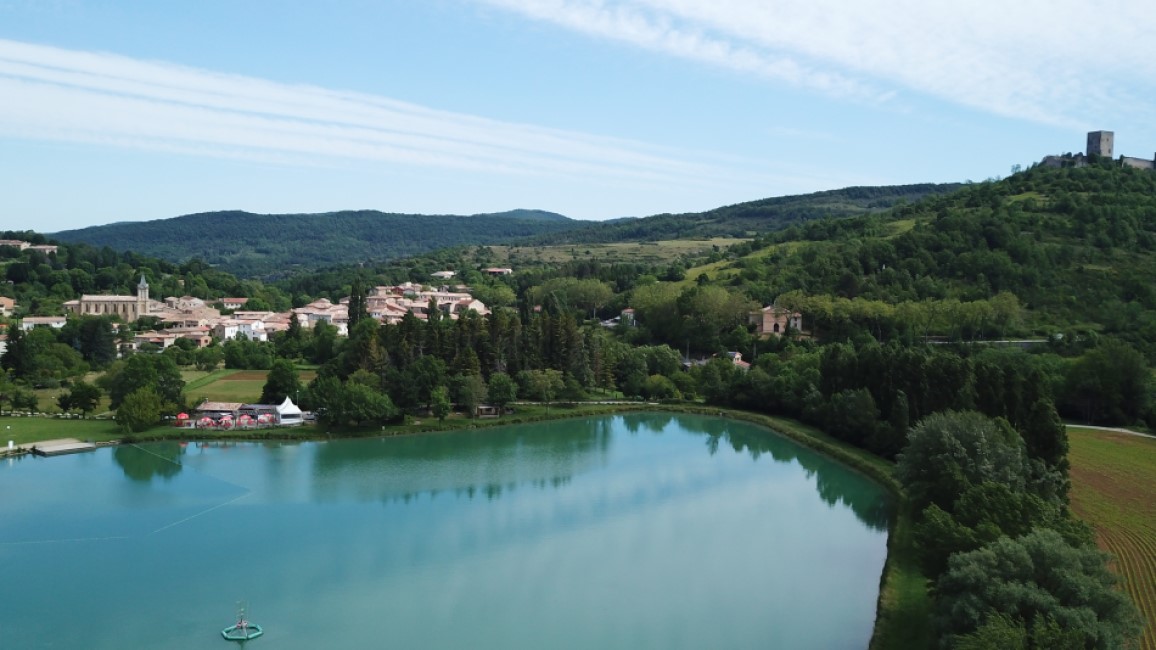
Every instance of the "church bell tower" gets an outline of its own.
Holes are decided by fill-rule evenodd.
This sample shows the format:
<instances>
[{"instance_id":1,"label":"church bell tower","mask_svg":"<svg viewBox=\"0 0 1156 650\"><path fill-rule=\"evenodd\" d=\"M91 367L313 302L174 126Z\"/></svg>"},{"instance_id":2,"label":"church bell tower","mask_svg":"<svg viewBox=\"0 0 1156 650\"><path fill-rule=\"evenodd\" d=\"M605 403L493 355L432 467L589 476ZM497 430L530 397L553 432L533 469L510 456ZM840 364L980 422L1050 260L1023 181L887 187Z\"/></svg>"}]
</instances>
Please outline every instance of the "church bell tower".
<instances>
[{"instance_id":1,"label":"church bell tower","mask_svg":"<svg viewBox=\"0 0 1156 650\"><path fill-rule=\"evenodd\" d=\"M149 311L149 286L143 273L137 287L136 313L136 319L148 315Z\"/></svg>"}]
</instances>

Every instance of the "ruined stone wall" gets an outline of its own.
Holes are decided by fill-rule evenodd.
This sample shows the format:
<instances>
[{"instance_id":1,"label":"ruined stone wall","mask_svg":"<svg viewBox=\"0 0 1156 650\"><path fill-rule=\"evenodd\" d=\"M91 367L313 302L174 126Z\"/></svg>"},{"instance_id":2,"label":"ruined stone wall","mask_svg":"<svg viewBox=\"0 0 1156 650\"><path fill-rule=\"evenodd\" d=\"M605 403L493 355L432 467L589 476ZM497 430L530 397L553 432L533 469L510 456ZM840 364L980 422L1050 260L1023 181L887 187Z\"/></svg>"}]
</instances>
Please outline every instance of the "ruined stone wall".
<instances>
[{"instance_id":1,"label":"ruined stone wall","mask_svg":"<svg viewBox=\"0 0 1156 650\"><path fill-rule=\"evenodd\" d=\"M1156 162L1153 160L1122 156L1121 161L1122 165L1139 169L1151 170L1156 168Z\"/></svg>"}]
</instances>

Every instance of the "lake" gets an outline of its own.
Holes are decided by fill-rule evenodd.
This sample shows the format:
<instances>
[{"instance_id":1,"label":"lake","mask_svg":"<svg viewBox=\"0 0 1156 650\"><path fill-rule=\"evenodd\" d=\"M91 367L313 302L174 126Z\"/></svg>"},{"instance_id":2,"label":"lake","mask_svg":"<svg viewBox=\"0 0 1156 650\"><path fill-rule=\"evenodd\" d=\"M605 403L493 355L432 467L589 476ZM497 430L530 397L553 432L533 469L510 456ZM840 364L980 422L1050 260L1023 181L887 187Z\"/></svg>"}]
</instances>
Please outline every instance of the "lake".
<instances>
[{"instance_id":1,"label":"lake","mask_svg":"<svg viewBox=\"0 0 1156 650\"><path fill-rule=\"evenodd\" d=\"M306 443L165 442L104 448L81 455L0 461L0 648L226 648L219 631L234 622L237 601L247 602L251 619L265 627L264 636L247 644L250 648L600 648L866 648L872 631L893 503L884 489L857 473L755 425L720 418L662 414L631 414L411 437Z\"/></svg>"}]
</instances>

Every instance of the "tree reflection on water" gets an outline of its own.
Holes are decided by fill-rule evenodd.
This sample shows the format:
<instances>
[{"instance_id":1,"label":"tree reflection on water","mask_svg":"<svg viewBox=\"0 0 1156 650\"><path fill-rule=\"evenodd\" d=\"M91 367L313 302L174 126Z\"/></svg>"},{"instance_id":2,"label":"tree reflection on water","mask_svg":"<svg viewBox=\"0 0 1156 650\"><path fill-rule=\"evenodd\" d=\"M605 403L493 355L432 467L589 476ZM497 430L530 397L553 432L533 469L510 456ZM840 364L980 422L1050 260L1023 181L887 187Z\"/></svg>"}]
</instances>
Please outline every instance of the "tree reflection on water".
<instances>
[{"instance_id":1,"label":"tree reflection on water","mask_svg":"<svg viewBox=\"0 0 1156 650\"><path fill-rule=\"evenodd\" d=\"M140 482L150 482L155 478L170 479L183 471L178 457L184 452L181 444L172 440L149 444L148 450L136 445L119 445L113 452L113 459L129 479Z\"/></svg>"},{"instance_id":2,"label":"tree reflection on water","mask_svg":"<svg viewBox=\"0 0 1156 650\"><path fill-rule=\"evenodd\" d=\"M776 463L798 463L808 477L814 477L817 494L830 506L845 504L861 522L876 530L886 530L893 514L894 502L888 493L865 476L799 444L756 425L718 417L662 413L630 413L619 415L388 440L331 442L318 448L313 469L315 494L329 500L341 493L353 494L362 499L407 502L422 494L450 493L469 498L497 499L523 485L539 489L566 487L575 476L605 465L608 447L616 429L634 436L644 432L655 435L675 432L705 435L707 448L713 456L724 441L736 453L746 453L756 461L768 455Z\"/></svg>"}]
</instances>

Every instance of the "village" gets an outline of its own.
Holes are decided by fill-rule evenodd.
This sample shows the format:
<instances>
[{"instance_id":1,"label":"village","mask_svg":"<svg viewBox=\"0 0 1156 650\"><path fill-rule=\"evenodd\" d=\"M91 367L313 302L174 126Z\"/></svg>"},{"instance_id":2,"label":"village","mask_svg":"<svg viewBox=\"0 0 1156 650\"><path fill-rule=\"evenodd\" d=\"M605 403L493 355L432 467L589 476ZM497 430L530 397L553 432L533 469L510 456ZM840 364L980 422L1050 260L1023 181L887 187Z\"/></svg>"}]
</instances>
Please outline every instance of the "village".
<instances>
[{"instance_id":1,"label":"village","mask_svg":"<svg viewBox=\"0 0 1156 650\"><path fill-rule=\"evenodd\" d=\"M19 319L19 326L24 332L39 327L63 328L70 316L113 316L120 320L112 324L115 331L142 318L155 319L156 328L122 337L117 356L123 357L139 351L161 352L183 339L190 341L198 348L238 338L259 342L268 341L275 333L287 331L294 320L303 328L314 328L320 321L335 328L338 337L349 336L349 295L334 303L326 298L320 298L300 307L281 312L244 310L248 297L228 297L207 300L189 295L152 299L146 277L142 273L134 295L87 295L61 303L68 315L26 315ZM441 317L456 320L470 310L483 317L491 313L487 305L473 296L468 286L447 284L457 275L454 270L431 272L431 285L410 282L369 288L365 297L366 311L370 317L384 324L398 324L409 313L422 322L428 320L432 309L437 309ZM750 313L749 324L759 338L778 337L790 332L805 335L802 313L772 305ZM619 315L601 322L602 327L635 326L634 309L626 308ZM12 246L22 250L37 250L47 255L56 253L56 246L36 246L21 240L0 240L0 246ZM0 296L0 318L15 317L17 305L13 299ZM496 277L512 275L512 268L481 268L483 274ZM727 356L742 370L750 367L739 352L728 352ZM8 337L0 332L0 356L6 351ZM688 365L696 363L688 358L683 361Z\"/></svg>"},{"instance_id":2,"label":"village","mask_svg":"<svg viewBox=\"0 0 1156 650\"><path fill-rule=\"evenodd\" d=\"M148 281L142 273L134 295L84 295L61 305L70 314L80 316L113 316L120 320L112 325L117 331L125 323L134 323L142 318L156 319L156 329L136 333L121 344L118 354L124 356L143 349L162 351L182 339L190 340L199 348L240 337L264 343L274 333L288 330L293 319L302 327L311 328L323 322L336 328L338 336L348 336L349 314L349 296L335 303L323 297L301 307L282 312L244 310L248 297L230 297L208 300L188 295L155 300L150 297ZM408 282L393 286L377 286L370 289L365 298L367 311L371 317L385 324L398 324L407 313L423 321L429 318L431 309L437 309L442 317L454 320L471 310L482 316L491 313L486 305L472 296L467 286L444 284L455 276L455 271L439 271L430 275L441 284L424 285ZM25 331L38 327L64 328L68 315L27 315L19 320L19 327ZM0 240L0 245L55 254L57 246L36 246L21 240ZM12 318L17 314L17 303L11 298L0 296L0 318ZM482 272L495 277L514 273L511 268L486 268ZM7 336L0 334L0 354L5 353Z\"/></svg>"},{"instance_id":3,"label":"village","mask_svg":"<svg viewBox=\"0 0 1156 650\"><path fill-rule=\"evenodd\" d=\"M184 340L199 349L239 338L264 343L280 332L287 332L293 323L302 328L314 329L321 322L333 328L337 337L349 337L351 295L334 302L324 297L286 311L245 310L248 297L224 297L213 300L187 295L153 299L146 276L141 274L133 295L87 294L61 304L66 315L27 315L16 320L17 305L13 299L0 296L0 317L12 318L23 333L39 327L63 329L71 317L110 317L113 331L121 334L116 353L120 359L136 353L160 353ZM408 282L395 285L370 287L364 294L364 308L369 317L383 324L397 325L408 315L425 322L435 313L448 320L456 320L471 311L480 316L490 315L490 307L473 296L468 285L451 284L457 274L454 270L431 272L431 284ZM288 396L280 404L251 404L239 402L203 401L174 416L174 426L211 431L250 430L278 426L297 426L312 421L313 414L303 410ZM749 313L748 323L756 337L767 338L791 334L806 337L801 313L773 305ZM683 369L704 364L716 356L724 357L742 372L752 367L739 351L730 351L697 359L683 358ZM627 307L611 318L598 322L603 328L636 327L635 309ZM481 273L494 277L511 275L513 268L480 268ZM14 246L23 251L33 247L26 241L2 240L0 246ZM0 333L0 356L7 350L7 336ZM150 329L139 330L144 318ZM40 250L46 255L55 254L56 250ZM43 245L36 250L55 248Z\"/></svg>"}]
</instances>

